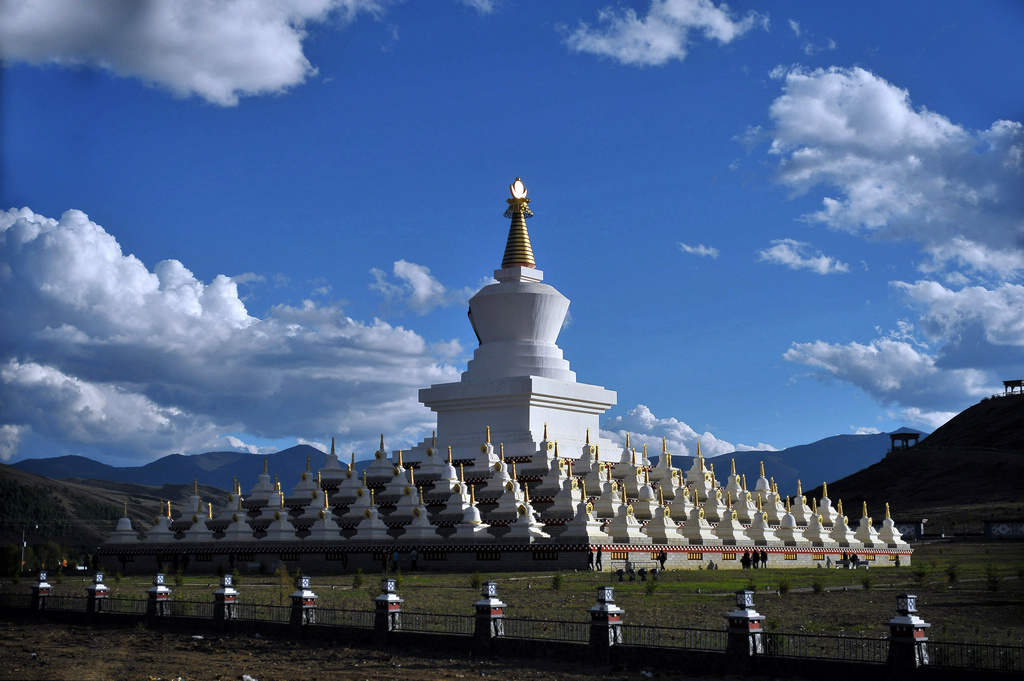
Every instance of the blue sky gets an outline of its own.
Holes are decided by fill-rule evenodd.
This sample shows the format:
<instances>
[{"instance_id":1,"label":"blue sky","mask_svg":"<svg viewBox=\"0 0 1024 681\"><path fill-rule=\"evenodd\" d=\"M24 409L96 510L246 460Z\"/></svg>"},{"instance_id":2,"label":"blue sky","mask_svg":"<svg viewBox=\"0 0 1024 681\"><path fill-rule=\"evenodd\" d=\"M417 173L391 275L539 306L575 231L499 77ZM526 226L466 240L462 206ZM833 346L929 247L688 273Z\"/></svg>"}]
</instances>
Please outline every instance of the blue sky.
<instances>
[{"instance_id":1,"label":"blue sky","mask_svg":"<svg viewBox=\"0 0 1024 681\"><path fill-rule=\"evenodd\" d=\"M117 464L141 463L169 453L241 448L256 452L337 437L341 451L369 457L382 431L390 448L406 447L430 433L433 416L417 403L417 388L457 379L477 344L465 315L466 302L500 264L508 223L502 216L509 182L522 176L536 216L528 223L539 269L573 304L559 343L579 379L618 391L618 403L602 424L611 439L658 442L666 435L674 453L760 448L782 448L842 433L889 431L904 425L930 430L1024 372L1024 50L1024 7L1017 3L717 3L705 1L577 2L331 0L109 3L0 3L0 141L0 457L5 460L79 453Z\"/></svg>"}]
</instances>

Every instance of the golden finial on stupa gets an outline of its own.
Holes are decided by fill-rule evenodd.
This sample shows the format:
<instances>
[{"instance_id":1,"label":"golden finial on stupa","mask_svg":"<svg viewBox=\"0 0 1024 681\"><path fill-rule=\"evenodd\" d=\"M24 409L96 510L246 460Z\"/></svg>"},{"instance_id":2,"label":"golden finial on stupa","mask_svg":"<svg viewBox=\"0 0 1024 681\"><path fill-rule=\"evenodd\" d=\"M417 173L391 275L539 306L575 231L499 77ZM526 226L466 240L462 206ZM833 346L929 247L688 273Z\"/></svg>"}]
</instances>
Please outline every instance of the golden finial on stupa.
<instances>
[{"instance_id":1,"label":"golden finial on stupa","mask_svg":"<svg viewBox=\"0 0 1024 681\"><path fill-rule=\"evenodd\" d=\"M122 517L128 517L127 506L127 500L126 498L123 502L124 508L124 516Z\"/></svg>"},{"instance_id":2,"label":"golden finial on stupa","mask_svg":"<svg viewBox=\"0 0 1024 681\"><path fill-rule=\"evenodd\" d=\"M263 474L267 474L268 472L268 458L265 458L264 461Z\"/></svg>"},{"instance_id":3,"label":"golden finial on stupa","mask_svg":"<svg viewBox=\"0 0 1024 681\"><path fill-rule=\"evenodd\" d=\"M452 446L448 444L448 455L447 462L451 465L453 460L452 457Z\"/></svg>"},{"instance_id":4,"label":"golden finial on stupa","mask_svg":"<svg viewBox=\"0 0 1024 681\"><path fill-rule=\"evenodd\" d=\"M736 469L735 460L734 457L731 461L731 475L734 476L736 475Z\"/></svg>"},{"instance_id":5,"label":"golden finial on stupa","mask_svg":"<svg viewBox=\"0 0 1024 681\"><path fill-rule=\"evenodd\" d=\"M764 465L763 460L760 463L760 477L764 478L765 474Z\"/></svg>"},{"instance_id":6,"label":"golden finial on stupa","mask_svg":"<svg viewBox=\"0 0 1024 681\"><path fill-rule=\"evenodd\" d=\"M169 520L173 518L172 517L171 500L167 500L167 517Z\"/></svg>"},{"instance_id":7,"label":"golden finial on stupa","mask_svg":"<svg viewBox=\"0 0 1024 681\"><path fill-rule=\"evenodd\" d=\"M828 498L827 482L823 482L823 489L822 498Z\"/></svg>"},{"instance_id":8,"label":"golden finial on stupa","mask_svg":"<svg viewBox=\"0 0 1024 681\"><path fill-rule=\"evenodd\" d=\"M644 460L647 460L648 455L647 450L647 444L643 442L643 456ZM635 451L634 454L634 459L633 463L635 464Z\"/></svg>"},{"instance_id":9,"label":"golden finial on stupa","mask_svg":"<svg viewBox=\"0 0 1024 681\"><path fill-rule=\"evenodd\" d=\"M634 467L636 464L636 454L635 449L631 451L631 463Z\"/></svg>"},{"instance_id":10,"label":"golden finial on stupa","mask_svg":"<svg viewBox=\"0 0 1024 681\"><path fill-rule=\"evenodd\" d=\"M356 453L352 452L351 457L351 461L349 465L349 470L350 472L354 470L355 458L355 454Z\"/></svg>"},{"instance_id":11,"label":"golden finial on stupa","mask_svg":"<svg viewBox=\"0 0 1024 681\"><path fill-rule=\"evenodd\" d=\"M471 504L474 505L476 504L475 497L475 485L470 485L471 495Z\"/></svg>"},{"instance_id":12,"label":"golden finial on stupa","mask_svg":"<svg viewBox=\"0 0 1024 681\"><path fill-rule=\"evenodd\" d=\"M208 518L211 519L213 518L212 509L212 503L208 503Z\"/></svg>"},{"instance_id":13,"label":"golden finial on stupa","mask_svg":"<svg viewBox=\"0 0 1024 681\"><path fill-rule=\"evenodd\" d=\"M517 480L517 474L516 463L514 460L512 463L512 478L513 480Z\"/></svg>"},{"instance_id":14,"label":"golden finial on stupa","mask_svg":"<svg viewBox=\"0 0 1024 681\"><path fill-rule=\"evenodd\" d=\"M432 447L436 446L436 430L432 430L432 437L431 439L432 441L431 445Z\"/></svg>"},{"instance_id":15,"label":"golden finial on stupa","mask_svg":"<svg viewBox=\"0 0 1024 681\"><path fill-rule=\"evenodd\" d=\"M335 439L332 435L331 448L330 452L332 456L336 454L335 447Z\"/></svg>"},{"instance_id":16,"label":"golden finial on stupa","mask_svg":"<svg viewBox=\"0 0 1024 681\"><path fill-rule=\"evenodd\" d=\"M817 500L816 498L812 498L812 513L817 514Z\"/></svg>"},{"instance_id":17,"label":"golden finial on stupa","mask_svg":"<svg viewBox=\"0 0 1024 681\"><path fill-rule=\"evenodd\" d=\"M399 457L398 466L400 467L404 467L403 454L402 450L400 448L398 452Z\"/></svg>"},{"instance_id":18,"label":"golden finial on stupa","mask_svg":"<svg viewBox=\"0 0 1024 681\"><path fill-rule=\"evenodd\" d=\"M503 442L499 444L499 453L500 459L503 463L505 458L504 451L504 446Z\"/></svg>"},{"instance_id":19,"label":"golden finial on stupa","mask_svg":"<svg viewBox=\"0 0 1024 681\"><path fill-rule=\"evenodd\" d=\"M546 421L544 424L543 438L545 441L548 440L548 425Z\"/></svg>"},{"instance_id":20,"label":"golden finial on stupa","mask_svg":"<svg viewBox=\"0 0 1024 681\"><path fill-rule=\"evenodd\" d=\"M384 446L384 438L383 433L381 433L380 438L380 442L379 451L383 452L385 451Z\"/></svg>"},{"instance_id":21,"label":"golden finial on stupa","mask_svg":"<svg viewBox=\"0 0 1024 681\"><path fill-rule=\"evenodd\" d=\"M665 454L667 453L667 439L664 435L662 439L663 440L662 445L662 453Z\"/></svg>"},{"instance_id":22,"label":"golden finial on stupa","mask_svg":"<svg viewBox=\"0 0 1024 681\"><path fill-rule=\"evenodd\" d=\"M528 504L530 503L529 492L529 488L528 483L524 483L524 498L526 503Z\"/></svg>"},{"instance_id":23,"label":"golden finial on stupa","mask_svg":"<svg viewBox=\"0 0 1024 681\"><path fill-rule=\"evenodd\" d=\"M886 519L891 519L890 512L889 504L887 501L885 505L886 507Z\"/></svg>"},{"instance_id":24,"label":"golden finial on stupa","mask_svg":"<svg viewBox=\"0 0 1024 681\"><path fill-rule=\"evenodd\" d=\"M420 506L422 506L424 502L423 499L423 490L421 486L417 487L418 491L419 503Z\"/></svg>"},{"instance_id":25,"label":"golden finial on stupa","mask_svg":"<svg viewBox=\"0 0 1024 681\"><path fill-rule=\"evenodd\" d=\"M410 484L415 485L414 474L414 468L410 468L409 470L409 474Z\"/></svg>"},{"instance_id":26,"label":"golden finial on stupa","mask_svg":"<svg viewBox=\"0 0 1024 681\"><path fill-rule=\"evenodd\" d=\"M697 442L697 450L696 455L700 462L700 468L703 469L704 465L704 458L701 449L701 443L699 439Z\"/></svg>"},{"instance_id":27,"label":"golden finial on stupa","mask_svg":"<svg viewBox=\"0 0 1024 681\"><path fill-rule=\"evenodd\" d=\"M862 516L867 518L868 514L867 509L866 500L862 502Z\"/></svg>"},{"instance_id":28,"label":"golden finial on stupa","mask_svg":"<svg viewBox=\"0 0 1024 681\"><path fill-rule=\"evenodd\" d=\"M747 489L747 483L746 479L745 474L742 474L742 488L745 492Z\"/></svg>"},{"instance_id":29,"label":"golden finial on stupa","mask_svg":"<svg viewBox=\"0 0 1024 681\"><path fill-rule=\"evenodd\" d=\"M527 190L519 177L510 187L513 198L507 200L509 206L504 215L511 220L505 251L502 262L502 269L516 267L536 268L536 266L528 233L526 226L525 219L534 216L528 205L530 200L526 198Z\"/></svg>"},{"instance_id":30,"label":"golden finial on stupa","mask_svg":"<svg viewBox=\"0 0 1024 681\"><path fill-rule=\"evenodd\" d=\"M460 462L459 469L459 478L460 482L465 482L464 475L464 467L463 463Z\"/></svg>"},{"instance_id":31,"label":"golden finial on stupa","mask_svg":"<svg viewBox=\"0 0 1024 681\"><path fill-rule=\"evenodd\" d=\"M491 434L490 425L486 426L486 443L489 444L491 443Z\"/></svg>"},{"instance_id":32,"label":"golden finial on stupa","mask_svg":"<svg viewBox=\"0 0 1024 681\"><path fill-rule=\"evenodd\" d=\"M626 434L625 448L628 449L630 448L630 434L628 431Z\"/></svg>"},{"instance_id":33,"label":"golden finial on stupa","mask_svg":"<svg viewBox=\"0 0 1024 681\"><path fill-rule=\"evenodd\" d=\"M282 509L285 507L284 496L283 492L278 491L279 496L280 508Z\"/></svg>"},{"instance_id":34,"label":"golden finial on stupa","mask_svg":"<svg viewBox=\"0 0 1024 681\"><path fill-rule=\"evenodd\" d=\"M843 514L843 509L842 500L840 499L838 500L837 509L838 515L842 516Z\"/></svg>"},{"instance_id":35,"label":"golden finial on stupa","mask_svg":"<svg viewBox=\"0 0 1024 681\"><path fill-rule=\"evenodd\" d=\"M590 445L590 430L588 427L586 430L586 445Z\"/></svg>"},{"instance_id":36,"label":"golden finial on stupa","mask_svg":"<svg viewBox=\"0 0 1024 681\"><path fill-rule=\"evenodd\" d=\"M194 495L198 495L198 481L196 477L194 480L194 488L193 493Z\"/></svg>"}]
</instances>

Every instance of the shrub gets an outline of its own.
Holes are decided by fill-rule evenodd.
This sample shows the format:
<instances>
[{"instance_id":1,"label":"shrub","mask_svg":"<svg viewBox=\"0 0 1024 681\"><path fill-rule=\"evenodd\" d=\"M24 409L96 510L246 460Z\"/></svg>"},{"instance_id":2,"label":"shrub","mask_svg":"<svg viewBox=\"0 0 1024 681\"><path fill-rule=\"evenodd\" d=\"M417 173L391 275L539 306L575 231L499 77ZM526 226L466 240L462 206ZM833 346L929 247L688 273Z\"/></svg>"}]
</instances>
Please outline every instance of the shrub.
<instances>
[{"instance_id":1,"label":"shrub","mask_svg":"<svg viewBox=\"0 0 1024 681\"><path fill-rule=\"evenodd\" d=\"M552 578L551 585L552 590L557 592L561 590L564 584L564 578L561 572L556 572Z\"/></svg>"},{"instance_id":2,"label":"shrub","mask_svg":"<svg viewBox=\"0 0 1024 681\"><path fill-rule=\"evenodd\" d=\"M475 572L471 575L470 582L470 586L475 590L479 590L482 584L482 578L479 572Z\"/></svg>"},{"instance_id":3,"label":"shrub","mask_svg":"<svg viewBox=\"0 0 1024 681\"><path fill-rule=\"evenodd\" d=\"M778 587L778 591L780 595L784 595L788 594L791 588L791 584L787 578L784 578L780 580Z\"/></svg>"},{"instance_id":4,"label":"shrub","mask_svg":"<svg viewBox=\"0 0 1024 681\"><path fill-rule=\"evenodd\" d=\"M180 568L175 571L174 578L174 583L176 587L181 587L184 583L184 579L183 574Z\"/></svg>"},{"instance_id":5,"label":"shrub","mask_svg":"<svg viewBox=\"0 0 1024 681\"><path fill-rule=\"evenodd\" d=\"M826 591L822 582L818 580L812 581L812 592L817 595L820 595Z\"/></svg>"},{"instance_id":6,"label":"shrub","mask_svg":"<svg viewBox=\"0 0 1024 681\"><path fill-rule=\"evenodd\" d=\"M115 584L120 584L122 577L120 571L119 571L115 573L114 578Z\"/></svg>"},{"instance_id":7,"label":"shrub","mask_svg":"<svg viewBox=\"0 0 1024 681\"><path fill-rule=\"evenodd\" d=\"M1022 563L1017 565L1016 572L1018 580L1024 581L1024 563Z\"/></svg>"},{"instance_id":8,"label":"shrub","mask_svg":"<svg viewBox=\"0 0 1024 681\"><path fill-rule=\"evenodd\" d=\"M928 569L922 566L914 567L913 574L914 578L919 584L923 584L927 581L928 573Z\"/></svg>"},{"instance_id":9,"label":"shrub","mask_svg":"<svg viewBox=\"0 0 1024 681\"><path fill-rule=\"evenodd\" d=\"M990 591L995 592L999 590L1000 584L1000 575L998 570L993 564L987 564L985 570L985 576L986 586Z\"/></svg>"},{"instance_id":10,"label":"shrub","mask_svg":"<svg viewBox=\"0 0 1024 681\"><path fill-rule=\"evenodd\" d=\"M240 574L237 568L233 568L231 572L233 581L233 585L237 586L237 585L241 584Z\"/></svg>"},{"instance_id":11,"label":"shrub","mask_svg":"<svg viewBox=\"0 0 1024 681\"><path fill-rule=\"evenodd\" d=\"M358 568L353 576L352 584L352 588L355 589L361 588L365 582L364 576L362 568Z\"/></svg>"},{"instance_id":12,"label":"shrub","mask_svg":"<svg viewBox=\"0 0 1024 681\"><path fill-rule=\"evenodd\" d=\"M653 578L644 583L645 593L648 596L653 596L658 586L658 582Z\"/></svg>"},{"instance_id":13,"label":"shrub","mask_svg":"<svg viewBox=\"0 0 1024 681\"><path fill-rule=\"evenodd\" d=\"M946 567L946 574L950 585L956 584L959 580L960 574L960 569L958 565L954 563L952 563Z\"/></svg>"},{"instance_id":14,"label":"shrub","mask_svg":"<svg viewBox=\"0 0 1024 681\"><path fill-rule=\"evenodd\" d=\"M869 575L865 574L861 579L860 582L864 590L870 590L873 584L873 578Z\"/></svg>"},{"instance_id":15,"label":"shrub","mask_svg":"<svg viewBox=\"0 0 1024 681\"><path fill-rule=\"evenodd\" d=\"M396 590L401 588L402 584L402 574L400 569L396 569L394 572L393 577L395 581L395 586Z\"/></svg>"}]
</instances>

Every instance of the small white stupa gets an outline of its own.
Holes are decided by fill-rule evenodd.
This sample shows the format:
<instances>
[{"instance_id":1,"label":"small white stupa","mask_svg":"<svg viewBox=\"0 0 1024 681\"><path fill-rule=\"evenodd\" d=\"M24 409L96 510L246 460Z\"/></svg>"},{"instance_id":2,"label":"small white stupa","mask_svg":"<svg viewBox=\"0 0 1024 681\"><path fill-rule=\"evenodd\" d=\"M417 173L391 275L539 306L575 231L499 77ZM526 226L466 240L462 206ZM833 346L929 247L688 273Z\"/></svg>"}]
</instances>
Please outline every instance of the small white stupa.
<instances>
[{"instance_id":1,"label":"small white stupa","mask_svg":"<svg viewBox=\"0 0 1024 681\"><path fill-rule=\"evenodd\" d=\"M127 506L127 499L124 502L124 514L118 521L117 525L108 542L115 544L136 543L139 539L138 532L133 529L131 521L128 515Z\"/></svg>"},{"instance_id":2,"label":"small white stupa","mask_svg":"<svg viewBox=\"0 0 1024 681\"><path fill-rule=\"evenodd\" d=\"M490 526L483 522L480 512L476 505L473 487L470 485L470 503L464 512L462 520L456 527L455 533L451 536L449 540L465 542L489 542L495 538L488 531Z\"/></svg>"},{"instance_id":3,"label":"small white stupa","mask_svg":"<svg viewBox=\"0 0 1024 681\"><path fill-rule=\"evenodd\" d=\"M873 528L873 520L868 516L866 500L863 504L862 516L854 536L865 548L872 548L880 545L881 541L879 537L879 533Z\"/></svg>"},{"instance_id":4,"label":"small white stupa","mask_svg":"<svg viewBox=\"0 0 1024 681\"><path fill-rule=\"evenodd\" d=\"M882 523L882 527L878 533L878 540L890 549L907 549L908 543L902 539L902 535L891 518L889 504L886 502L886 516Z\"/></svg>"},{"instance_id":5,"label":"small white stupa","mask_svg":"<svg viewBox=\"0 0 1024 681\"><path fill-rule=\"evenodd\" d=\"M161 514L154 518L154 527L148 531L145 541L149 543L165 543L174 541L175 533L171 526L172 513L171 508L171 502L167 500L166 515L162 514L163 508L163 500L161 500Z\"/></svg>"},{"instance_id":6,"label":"small white stupa","mask_svg":"<svg viewBox=\"0 0 1024 681\"><path fill-rule=\"evenodd\" d=\"M609 521L606 530L614 544L640 544L651 543L651 538L641 532L641 525L634 515L633 506L622 502L619 507L615 517Z\"/></svg>"}]
</instances>

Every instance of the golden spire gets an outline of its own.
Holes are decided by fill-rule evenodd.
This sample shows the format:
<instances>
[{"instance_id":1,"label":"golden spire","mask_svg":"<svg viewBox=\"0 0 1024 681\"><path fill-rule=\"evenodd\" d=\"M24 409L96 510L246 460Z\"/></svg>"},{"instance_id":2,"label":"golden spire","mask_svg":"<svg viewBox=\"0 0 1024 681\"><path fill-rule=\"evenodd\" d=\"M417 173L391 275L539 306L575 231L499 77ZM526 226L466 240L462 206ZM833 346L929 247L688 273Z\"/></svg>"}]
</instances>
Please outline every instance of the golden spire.
<instances>
[{"instance_id":1,"label":"golden spire","mask_svg":"<svg viewBox=\"0 0 1024 681\"><path fill-rule=\"evenodd\" d=\"M544 424L543 440L548 440L548 425L546 421Z\"/></svg>"},{"instance_id":2,"label":"golden spire","mask_svg":"<svg viewBox=\"0 0 1024 681\"><path fill-rule=\"evenodd\" d=\"M802 486L801 481L802 480L798 479L797 484L797 495L800 496L802 495Z\"/></svg>"},{"instance_id":3,"label":"golden spire","mask_svg":"<svg viewBox=\"0 0 1024 681\"><path fill-rule=\"evenodd\" d=\"M728 510L731 510L731 504L732 494L730 493L725 494L726 500L726 506Z\"/></svg>"},{"instance_id":4,"label":"golden spire","mask_svg":"<svg viewBox=\"0 0 1024 681\"><path fill-rule=\"evenodd\" d=\"M504 451L504 446L503 442L499 443L500 459L503 463L505 458Z\"/></svg>"},{"instance_id":5,"label":"golden spire","mask_svg":"<svg viewBox=\"0 0 1024 681\"><path fill-rule=\"evenodd\" d=\"M328 491L324 489L324 509L328 509L329 507Z\"/></svg>"},{"instance_id":6,"label":"golden spire","mask_svg":"<svg viewBox=\"0 0 1024 681\"><path fill-rule=\"evenodd\" d=\"M764 464L763 459L760 463L760 477L765 477Z\"/></svg>"},{"instance_id":7,"label":"golden spire","mask_svg":"<svg viewBox=\"0 0 1024 681\"><path fill-rule=\"evenodd\" d=\"M887 501L885 505L886 507L886 519L891 519L890 512L889 504Z\"/></svg>"},{"instance_id":8,"label":"golden spire","mask_svg":"<svg viewBox=\"0 0 1024 681\"><path fill-rule=\"evenodd\" d=\"M559 445L557 439L554 443L554 457L557 458L559 457Z\"/></svg>"},{"instance_id":9,"label":"golden spire","mask_svg":"<svg viewBox=\"0 0 1024 681\"><path fill-rule=\"evenodd\" d=\"M409 471L410 484L414 485L415 487L414 474L414 468L410 468Z\"/></svg>"},{"instance_id":10,"label":"golden spire","mask_svg":"<svg viewBox=\"0 0 1024 681\"><path fill-rule=\"evenodd\" d=\"M628 449L630 448L630 434L631 433L627 432L626 437L625 448Z\"/></svg>"},{"instance_id":11,"label":"golden spire","mask_svg":"<svg viewBox=\"0 0 1024 681\"><path fill-rule=\"evenodd\" d=\"M862 513L863 517L867 517L868 515L866 503L866 499L864 502L863 500Z\"/></svg>"},{"instance_id":12,"label":"golden spire","mask_svg":"<svg viewBox=\"0 0 1024 681\"><path fill-rule=\"evenodd\" d=\"M529 494L529 488L528 483L524 483L525 497L524 495L525 501L528 505L530 503Z\"/></svg>"},{"instance_id":13,"label":"golden spire","mask_svg":"<svg viewBox=\"0 0 1024 681\"><path fill-rule=\"evenodd\" d=\"M823 490L822 497L827 499L828 495L827 486L827 482L823 482Z\"/></svg>"},{"instance_id":14,"label":"golden spire","mask_svg":"<svg viewBox=\"0 0 1024 681\"><path fill-rule=\"evenodd\" d=\"M763 510L761 496L757 494L757 500L758 511L760 512Z\"/></svg>"},{"instance_id":15,"label":"golden spire","mask_svg":"<svg viewBox=\"0 0 1024 681\"><path fill-rule=\"evenodd\" d=\"M663 490L660 486L658 490L659 496L659 504L664 507L664 499Z\"/></svg>"},{"instance_id":16,"label":"golden spire","mask_svg":"<svg viewBox=\"0 0 1024 681\"><path fill-rule=\"evenodd\" d=\"M432 430L432 447L437 445L436 444L436 430Z\"/></svg>"},{"instance_id":17,"label":"golden spire","mask_svg":"<svg viewBox=\"0 0 1024 681\"><path fill-rule=\"evenodd\" d=\"M747 489L747 483L746 479L745 474L742 474L742 488L745 492Z\"/></svg>"},{"instance_id":18,"label":"golden spire","mask_svg":"<svg viewBox=\"0 0 1024 681\"><path fill-rule=\"evenodd\" d=\"M647 444L643 442L643 458L646 460L648 456L647 449ZM633 463L635 464L635 451L634 454L634 459Z\"/></svg>"},{"instance_id":19,"label":"golden spire","mask_svg":"<svg viewBox=\"0 0 1024 681\"><path fill-rule=\"evenodd\" d=\"M770 488L771 492L776 493L777 493L777 488L773 475L770 479Z\"/></svg>"},{"instance_id":20,"label":"golden spire","mask_svg":"<svg viewBox=\"0 0 1024 681\"><path fill-rule=\"evenodd\" d=\"M812 498L812 513L817 514L817 500L816 498Z\"/></svg>"},{"instance_id":21,"label":"golden spire","mask_svg":"<svg viewBox=\"0 0 1024 681\"><path fill-rule=\"evenodd\" d=\"M491 443L491 436L490 425L486 426L486 443L489 444Z\"/></svg>"},{"instance_id":22,"label":"golden spire","mask_svg":"<svg viewBox=\"0 0 1024 681\"><path fill-rule=\"evenodd\" d=\"M331 452L330 450L331 455L335 455L336 454L335 447L335 439L332 435L332 437Z\"/></svg>"},{"instance_id":23,"label":"golden spire","mask_svg":"<svg viewBox=\"0 0 1024 681\"><path fill-rule=\"evenodd\" d=\"M512 463L512 479L515 480L517 479L517 474L516 463L514 460Z\"/></svg>"},{"instance_id":24,"label":"golden spire","mask_svg":"<svg viewBox=\"0 0 1024 681\"><path fill-rule=\"evenodd\" d=\"M701 450L701 445L700 440L698 440L697 445L697 457L700 461L700 468L703 469L703 456Z\"/></svg>"},{"instance_id":25,"label":"golden spire","mask_svg":"<svg viewBox=\"0 0 1024 681\"><path fill-rule=\"evenodd\" d=\"M193 493L194 495L198 495L198 481L196 477L194 480L194 488Z\"/></svg>"},{"instance_id":26,"label":"golden spire","mask_svg":"<svg viewBox=\"0 0 1024 681\"><path fill-rule=\"evenodd\" d=\"M370 504L371 506L375 506L375 494L373 489L371 489L370 492Z\"/></svg>"},{"instance_id":27,"label":"golden spire","mask_svg":"<svg viewBox=\"0 0 1024 681\"><path fill-rule=\"evenodd\" d=\"M600 461L600 450L599 445L595 447L595 461Z\"/></svg>"},{"instance_id":28,"label":"golden spire","mask_svg":"<svg viewBox=\"0 0 1024 681\"><path fill-rule=\"evenodd\" d=\"M167 499L167 517L169 520L172 519L171 501Z\"/></svg>"},{"instance_id":29,"label":"golden spire","mask_svg":"<svg viewBox=\"0 0 1024 681\"><path fill-rule=\"evenodd\" d=\"M403 454L402 450L400 448L398 452L399 456L399 460L398 463L399 467L404 467Z\"/></svg>"},{"instance_id":30,"label":"golden spire","mask_svg":"<svg viewBox=\"0 0 1024 681\"><path fill-rule=\"evenodd\" d=\"M213 519L212 510L212 503L208 503L208 515L209 519Z\"/></svg>"},{"instance_id":31,"label":"golden spire","mask_svg":"<svg viewBox=\"0 0 1024 681\"><path fill-rule=\"evenodd\" d=\"M665 454L667 453L667 440L665 436L663 436L662 441L663 439L662 445L663 445L662 449L662 453Z\"/></svg>"},{"instance_id":32,"label":"golden spire","mask_svg":"<svg viewBox=\"0 0 1024 681\"><path fill-rule=\"evenodd\" d=\"M306 470L310 472L311 461L311 457L307 454Z\"/></svg>"},{"instance_id":33,"label":"golden spire","mask_svg":"<svg viewBox=\"0 0 1024 681\"><path fill-rule=\"evenodd\" d=\"M422 506L424 502L423 501L423 491L422 486L418 487L417 486L418 491L419 501L419 505Z\"/></svg>"},{"instance_id":34,"label":"golden spire","mask_svg":"<svg viewBox=\"0 0 1024 681\"><path fill-rule=\"evenodd\" d=\"M646 468L644 472L645 476L645 485L650 485L649 472L648 468L647 470Z\"/></svg>"},{"instance_id":35,"label":"golden spire","mask_svg":"<svg viewBox=\"0 0 1024 681\"><path fill-rule=\"evenodd\" d=\"M509 187L513 198L507 200L509 206L503 217L512 219L501 269L519 266L531 268L535 268L536 264L533 255L525 220L534 215L528 206L530 199L526 198L527 190L518 176L514 183Z\"/></svg>"},{"instance_id":36,"label":"golden spire","mask_svg":"<svg viewBox=\"0 0 1024 681\"><path fill-rule=\"evenodd\" d=\"M285 506L284 500L284 496L283 492L278 492L279 495L280 507L282 510Z\"/></svg>"},{"instance_id":37,"label":"golden spire","mask_svg":"<svg viewBox=\"0 0 1024 681\"><path fill-rule=\"evenodd\" d=\"M268 472L268 458L265 458L264 461L263 474L267 474Z\"/></svg>"},{"instance_id":38,"label":"golden spire","mask_svg":"<svg viewBox=\"0 0 1024 681\"><path fill-rule=\"evenodd\" d=\"M460 463L459 470L459 476L460 482L465 482L464 475L464 467L463 463Z\"/></svg>"},{"instance_id":39,"label":"golden spire","mask_svg":"<svg viewBox=\"0 0 1024 681\"><path fill-rule=\"evenodd\" d=\"M634 467L636 464L636 453L634 448L631 453L631 463Z\"/></svg>"},{"instance_id":40,"label":"golden spire","mask_svg":"<svg viewBox=\"0 0 1024 681\"><path fill-rule=\"evenodd\" d=\"M384 438L383 433L381 433L380 438L380 445L379 450L384 453Z\"/></svg>"},{"instance_id":41,"label":"golden spire","mask_svg":"<svg viewBox=\"0 0 1024 681\"><path fill-rule=\"evenodd\" d=\"M838 515L843 515L843 509L842 500L840 499L838 500L837 509Z\"/></svg>"},{"instance_id":42,"label":"golden spire","mask_svg":"<svg viewBox=\"0 0 1024 681\"><path fill-rule=\"evenodd\" d=\"M452 465L452 446L448 444L448 455L447 462Z\"/></svg>"},{"instance_id":43,"label":"golden spire","mask_svg":"<svg viewBox=\"0 0 1024 681\"><path fill-rule=\"evenodd\" d=\"M734 457L731 461L731 475L734 476L736 475L736 471L735 460Z\"/></svg>"},{"instance_id":44,"label":"golden spire","mask_svg":"<svg viewBox=\"0 0 1024 681\"><path fill-rule=\"evenodd\" d=\"M124 505L124 517L128 517L127 506L127 499L125 499L123 503Z\"/></svg>"},{"instance_id":45,"label":"golden spire","mask_svg":"<svg viewBox=\"0 0 1024 681\"><path fill-rule=\"evenodd\" d=\"M367 469L364 468L363 470L362 483L364 487L366 486L367 474Z\"/></svg>"},{"instance_id":46,"label":"golden spire","mask_svg":"<svg viewBox=\"0 0 1024 681\"><path fill-rule=\"evenodd\" d=\"M318 474L317 483L318 487L322 487L322 480L321 473L318 469Z\"/></svg>"},{"instance_id":47,"label":"golden spire","mask_svg":"<svg viewBox=\"0 0 1024 681\"><path fill-rule=\"evenodd\" d=\"M586 489L586 482L585 478L581 478L581 487L582 497L585 502L588 498L588 497Z\"/></svg>"},{"instance_id":48,"label":"golden spire","mask_svg":"<svg viewBox=\"0 0 1024 681\"><path fill-rule=\"evenodd\" d=\"M350 472L354 470L355 458L355 454L356 453L352 452L351 457L351 461L349 465L349 470Z\"/></svg>"},{"instance_id":49,"label":"golden spire","mask_svg":"<svg viewBox=\"0 0 1024 681\"><path fill-rule=\"evenodd\" d=\"M588 427L586 430L586 444L590 446L590 430Z\"/></svg>"},{"instance_id":50,"label":"golden spire","mask_svg":"<svg viewBox=\"0 0 1024 681\"><path fill-rule=\"evenodd\" d=\"M474 505L476 504L475 497L475 485L470 485L471 495L471 504Z\"/></svg>"},{"instance_id":51,"label":"golden spire","mask_svg":"<svg viewBox=\"0 0 1024 681\"><path fill-rule=\"evenodd\" d=\"M275 489L280 489L280 484L278 479L278 475L276 472L274 475ZM239 487L238 493L240 493L240 489Z\"/></svg>"},{"instance_id":52,"label":"golden spire","mask_svg":"<svg viewBox=\"0 0 1024 681\"><path fill-rule=\"evenodd\" d=\"M787 513L791 513L790 497L786 496L786 509Z\"/></svg>"}]
</instances>

